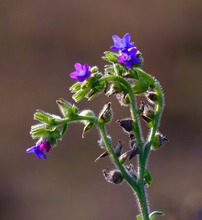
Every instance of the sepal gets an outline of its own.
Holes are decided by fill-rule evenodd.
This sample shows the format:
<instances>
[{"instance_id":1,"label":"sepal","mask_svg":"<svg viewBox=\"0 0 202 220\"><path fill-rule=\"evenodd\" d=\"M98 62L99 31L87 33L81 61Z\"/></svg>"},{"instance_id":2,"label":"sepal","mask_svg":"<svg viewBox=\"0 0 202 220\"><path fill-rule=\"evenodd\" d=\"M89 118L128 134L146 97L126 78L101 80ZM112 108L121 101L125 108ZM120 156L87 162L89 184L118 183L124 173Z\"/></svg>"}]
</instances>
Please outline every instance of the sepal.
<instances>
[{"instance_id":1,"label":"sepal","mask_svg":"<svg viewBox=\"0 0 202 220\"><path fill-rule=\"evenodd\" d=\"M94 122L86 120L83 120L83 122L85 125L85 126L82 133L82 138L84 138L84 135L94 126ZM91 117L95 118L95 115L93 111L89 110L84 110L78 114L80 115L78 116L84 116Z\"/></svg>"},{"instance_id":2,"label":"sepal","mask_svg":"<svg viewBox=\"0 0 202 220\"><path fill-rule=\"evenodd\" d=\"M160 211L152 211L154 212L150 213L149 218L151 220L155 220L154 216L157 215L162 216L166 215L162 212Z\"/></svg>"},{"instance_id":3,"label":"sepal","mask_svg":"<svg viewBox=\"0 0 202 220\"><path fill-rule=\"evenodd\" d=\"M110 51L106 51L105 53L104 51L104 56L102 58L107 61L112 63L116 63L117 61L118 54Z\"/></svg>"},{"instance_id":4,"label":"sepal","mask_svg":"<svg viewBox=\"0 0 202 220\"><path fill-rule=\"evenodd\" d=\"M151 148L154 150L158 149L163 146L167 141L168 143L168 138L160 133L158 132L157 132L154 137L154 139L153 139Z\"/></svg>"},{"instance_id":5,"label":"sepal","mask_svg":"<svg viewBox=\"0 0 202 220\"><path fill-rule=\"evenodd\" d=\"M60 119L62 118L56 115L51 114L38 109L35 113L34 116L34 120L35 120L39 121L44 122L50 125L56 125L58 121L62 120Z\"/></svg>"},{"instance_id":6,"label":"sepal","mask_svg":"<svg viewBox=\"0 0 202 220\"><path fill-rule=\"evenodd\" d=\"M147 169L145 169L144 174L144 179L147 186L148 188L150 186L152 182L152 178L149 170Z\"/></svg>"},{"instance_id":7,"label":"sepal","mask_svg":"<svg viewBox=\"0 0 202 220\"><path fill-rule=\"evenodd\" d=\"M60 110L64 117L71 118L69 117L76 116L78 112L78 108L74 105L73 105L67 101L61 98L58 100L56 100L56 104L57 103Z\"/></svg>"},{"instance_id":8,"label":"sepal","mask_svg":"<svg viewBox=\"0 0 202 220\"><path fill-rule=\"evenodd\" d=\"M50 142L53 147L56 144L57 140L57 139L61 139L62 135L60 129L57 127L50 125L44 124L46 123L40 123L42 124L33 125L31 128L30 135L31 133L32 138L36 139L37 138L44 140L46 140Z\"/></svg>"},{"instance_id":9,"label":"sepal","mask_svg":"<svg viewBox=\"0 0 202 220\"><path fill-rule=\"evenodd\" d=\"M80 101L84 98L85 98L85 97L87 94L89 90L87 89L83 90L80 90L75 93L72 97L73 98L75 102L79 102Z\"/></svg>"},{"instance_id":10,"label":"sepal","mask_svg":"<svg viewBox=\"0 0 202 220\"><path fill-rule=\"evenodd\" d=\"M145 93L148 89L148 85L147 81L143 78L142 77L140 78L136 81L132 87L134 94L141 94Z\"/></svg>"}]
</instances>

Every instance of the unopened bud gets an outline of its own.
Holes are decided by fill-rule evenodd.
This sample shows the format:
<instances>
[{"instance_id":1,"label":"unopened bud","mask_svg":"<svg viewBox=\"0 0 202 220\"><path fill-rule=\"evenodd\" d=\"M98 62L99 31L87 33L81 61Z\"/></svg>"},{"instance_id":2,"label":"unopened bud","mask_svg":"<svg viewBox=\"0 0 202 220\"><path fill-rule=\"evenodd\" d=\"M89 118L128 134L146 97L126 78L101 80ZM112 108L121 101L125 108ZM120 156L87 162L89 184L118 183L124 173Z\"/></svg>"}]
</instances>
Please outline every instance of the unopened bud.
<instances>
[{"instance_id":1,"label":"unopened bud","mask_svg":"<svg viewBox=\"0 0 202 220\"><path fill-rule=\"evenodd\" d=\"M119 170L116 169L114 170L109 171L108 169L104 170L103 169L103 174L105 178L106 181L113 184L119 184L123 181L123 177Z\"/></svg>"},{"instance_id":2,"label":"unopened bud","mask_svg":"<svg viewBox=\"0 0 202 220\"><path fill-rule=\"evenodd\" d=\"M72 92L75 92L80 90L81 88L82 82L77 82L75 83L71 86L69 90Z\"/></svg>"},{"instance_id":3,"label":"unopened bud","mask_svg":"<svg viewBox=\"0 0 202 220\"><path fill-rule=\"evenodd\" d=\"M69 117L74 116L78 113L78 108L74 105L73 105L67 101L61 98L58 100L56 100L56 102L58 105L61 112L65 117Z\"/></svg>"},{"instance_id":4,"label":"unopened bud","mask_svg":"<svg viewBox=\"0 0 202 220\"><path fill-rule=\"evenodd\" d=\"M61 117L45 112L41 110L37 110L35 114L34 115L34 119L39 121L44 122L51 125L56 125L56 122L62 119L61 118Z\"/></svg>"},{"instance_id":5,"label":"unopened bud","mask_svg":"<svg viewBox=\"0 0 202 220\"><path fill-rule=\"evenodd\" d=\"M148 86L149 86L147 82L144 78L140 78L140 79L135 82L135 83L132 87L134 94L141 94L147 91L148 90Z\"/></svg>"},{"instance_id":6,"label":"unopened bud","mask_svg":"<svg viewBox=\"0 0 202 220\"><path fill-rule=\"evenodd\" d=\"M30 133L33 139L34 137L34 139L40 137L45 133L46 125L45 123L41 123L39 124L38 124L31 126L31 130Z\"/></svg>"},{"instance_id":7,"label":"unopened bud","mask_svg":"<svg viewBox=\"0 0 202 220\"><path fill-rule=\"evenodd\" d=\"M168 141L167 137L159 133L156 133L156 134L153 140L151 148L154 150L158 149L162 146L167 142L168 142Z\"/></svg>"},{"instance_id":8,"label":"unopened bud","mask_svg":"<svg viewBox=\"0 0 202 220\"><path fill-rule=\"evenodd\" d=\"M100 92L101 91L91 90L86 96L86 97L88 100L89 101L90 101L97 96Z\"/></svg>"},{"instance_id":9,"label":"unopened bud","mask_svg":"<svg viewBox=\"0 0 202 220\"><path fill-rule=\"evenodd\" d=\"M120 124L119 125L123 128L123 130L127 132L131 132L133 129L133 120L129 118L124 119L119 120L115 121Z\"/></svg>"},{"instance_id":10,"label":"unopened bud","mask_svg":"<svg viewBox=\"0 0 202 220\"><path fill-rule=\"evenodd\" d=\"M73 95L72 98L77 102L81 101L87 94L89 90L87 87L86 89L84 89L80 90Z\"/></svg>"},{"instance_id":11,"label":"unopened bud","mask_svg":"<svg viewBox=\"0 0 202 220\"><path fill-rule=\"evenodd\" d=\"M108 51L104 52L105 56L101 57L105 60L110 62L114 62L113 63L117 61L117 54L114 53L110 51Z\"/></svg>"},{"instance_id":12,"label":"unopened bud","mask_svg":"<svg viewBox=\"0 0 202 220\"><path fill-rule=\"evenodd\" d=\"M112 112L111 103L106 104L103 108L103 109L99 115L99 122L106 123L110 122L112 117Z\"/></svg>"},{"instance_id":13,"label":"unopened bud","mask_svg":"<svg viewBox=\"0 0 202 220\"><path fill-rule=\"evenodd\" d=\"M99 70L97 66L94 66L90 68L90 72L93 73L97 73Z\"/></svg>"}]
</instances>

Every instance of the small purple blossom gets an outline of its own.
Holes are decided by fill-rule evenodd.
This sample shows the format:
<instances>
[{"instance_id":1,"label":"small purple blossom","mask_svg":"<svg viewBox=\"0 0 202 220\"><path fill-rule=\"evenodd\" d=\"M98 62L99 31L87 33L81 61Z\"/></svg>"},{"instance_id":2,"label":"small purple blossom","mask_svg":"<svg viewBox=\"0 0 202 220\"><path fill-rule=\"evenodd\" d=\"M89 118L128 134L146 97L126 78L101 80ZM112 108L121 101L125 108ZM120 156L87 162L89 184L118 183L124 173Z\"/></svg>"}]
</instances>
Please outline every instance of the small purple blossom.
<instances>
[{"instance_id":1,"label":"small purple blossom","mask_svg":"<svg viewBox=\"0 0 202 220\"><path fill-rule=\"evenodd\" d=\"M86 64L82 65L79 63L75 63L75 65L74 66L76 71L75 71L71 73L70 72L70 77L73 78L77 79L79 82L83 82L86 78L90 77L91 72L89 70L89 65Z\"/></svg>"},{"instance_id":2,"label":"small purple blossom","mask_svg":"<svg viewBox=\"0 0 202 220\"><path fill-rule=\"evenodd\" d=\"M137 56L137 52L139 51L135 48L133 48L127 51L122 52L122 53L117 59L118 62L120 63L124 63L127 69L130 69L133 64L137 64L140 63L140 59Z\"/></svg>"},{"instance_id":3,"label":"small purple blossom","mask_svg":"<svg viewBox=\"0 0 202 220\"><path fill-rule=\"evenodd\" d=\"M33 146L27 149L26 152L27 153L35 153L36 155L39 159L43 158L46 159L46 154L42 151L46 150L46 152L49 152L51 148L51 146L50 142L49 142L45 140L42 141L41 141L35 146Z\"/></svg>"},{"instance_id":4,"label":"small purple blossom","mask_svg":"<svg viewBox=\"0 0 202 220\"><path fill-rule=\"evenodd\" d=\"M127 33L123 36L123 38L118 37L120 36L114 35L112 36L113 42L114 40L114 45L109 48L112 50L123 50L121 51L127 50L133 47L134 46L134 42L130 42L130 35L131 34Z\"/></svg>"}]
</instances>

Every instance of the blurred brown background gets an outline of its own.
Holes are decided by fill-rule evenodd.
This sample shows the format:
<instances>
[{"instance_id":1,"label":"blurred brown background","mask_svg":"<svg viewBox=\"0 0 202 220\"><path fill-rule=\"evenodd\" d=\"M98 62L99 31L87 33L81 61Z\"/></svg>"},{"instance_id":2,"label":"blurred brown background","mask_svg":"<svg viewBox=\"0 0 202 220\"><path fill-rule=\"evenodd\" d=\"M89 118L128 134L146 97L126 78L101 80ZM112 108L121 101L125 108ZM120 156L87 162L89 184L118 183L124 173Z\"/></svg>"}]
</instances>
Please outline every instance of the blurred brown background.
<instances>
[{"instance_id":1,"label":"blurred brown background","mask_svg":"<svg viewBox=\"0 0 202 220\"><path fill-rule=\"evenodd\" d=\"M151 154L149 166L153 176L153 182L152 187L148 189L151 206L151 210L160 210L165 212L166 216L161 219L174 220L202 220L202 157L201 130L202 117L201 86L202 80L201 71L202 65L201 58L202 40L201 18L202 4L200 0L176 0L164 1L160 0L148 1L125 0L99 1L91 0L57 1L37 0L33 1L27 0L12 1L0 0L0 23L1 31L0 40L1 78L0 83L1 105L0 112L1 118L0 179L0 220L34 220L38 219L61 220L98 220L109 219L124 220L135 219L137 212L135 201L130 189L125 183L120 186L114 186L105 182L101 170L112 165L105 158L95 165L93 161L101 152L96 142L99 137L95 128L88 134L85 139L81 139L82 124L70 125L69 130L63 141L58 143L58 147L50 152L47 160L39 160L33 155L26 155L24 151L35 143L30 137L29 133L30 127L34 123L32 116L37 108L57 114L59 113L54 100L62 97L72 102L71 95L67 88L75 81L69 78L68 74L74 70L73 66L75 62L87 63L91 65L98 65L102 71L104 63L100 58L104 51L109 49L112 44L111 35L116 34L123 36L128 31L145 58L144 70L154 75L161 83L165 93L166 101L166 106L161 124L161 131L168 136L170 141L163 149ZM84 101L77 105L81 108L91 108L97 113L108 100L100 96L92 103ZM127 109L121 109L116 101L112 101L115 112L114 118L127 117ZM119 138L126 138L119 127L110 127L108 131L112 132L114 145Z\"/></svg>"}]
</instances>

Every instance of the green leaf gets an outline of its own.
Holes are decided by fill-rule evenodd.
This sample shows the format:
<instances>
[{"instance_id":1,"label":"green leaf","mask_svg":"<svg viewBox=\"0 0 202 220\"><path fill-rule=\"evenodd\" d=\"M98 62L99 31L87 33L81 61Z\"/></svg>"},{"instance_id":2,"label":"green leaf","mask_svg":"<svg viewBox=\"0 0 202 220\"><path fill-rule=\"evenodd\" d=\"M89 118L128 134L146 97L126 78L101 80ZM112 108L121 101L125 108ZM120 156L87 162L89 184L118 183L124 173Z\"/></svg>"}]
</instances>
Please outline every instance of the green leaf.
<instances>
[{"instance_id":1,"label":"green leaf","mask_svg":"<svg viewBox=\"0 0 202 220\"><path fill-rule=\"evenodd\" d=\"M65 136L64 135L66 132L68 126L67 123L64 123L62 128L61 135L61 136Z\"/></svg>"},{"instance_id":2,"label":"green leaf","mask_svg":"<svg viewBox=\"0 0 202 220\"><path fill-rule=\"evenodd\" d=\"M145 169L144 176L145 181L147 185L148 188L151 184L152 180L152 178L149 170Z\"/></svg>"},{"instance_id":3,"label":"green leaf","mask_svg":"<svg viewBox=\"0 0 202 220\"><path fill-rule=\"evenodd\" d=\"M155 220L154 216L157 215L162 216L166 215L162 212L160 211L153 211L149 216L150 220Z\"/></svg>"}]
</instances>

